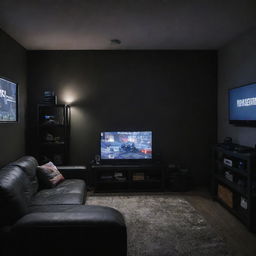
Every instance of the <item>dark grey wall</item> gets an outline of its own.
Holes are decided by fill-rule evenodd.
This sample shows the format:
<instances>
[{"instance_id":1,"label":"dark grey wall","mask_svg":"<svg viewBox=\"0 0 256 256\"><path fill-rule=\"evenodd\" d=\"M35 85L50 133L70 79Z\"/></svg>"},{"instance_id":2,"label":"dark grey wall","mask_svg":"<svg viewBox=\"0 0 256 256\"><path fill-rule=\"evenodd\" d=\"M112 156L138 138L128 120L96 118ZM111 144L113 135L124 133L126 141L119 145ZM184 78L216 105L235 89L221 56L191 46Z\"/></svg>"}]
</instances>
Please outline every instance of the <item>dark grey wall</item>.
<instances>
[{"instance_id":1,"label":"dark grey wall","mask_svg":"<svg viewBox=\"0 0 256 256\"><path fill-rule=\"evenodd\" d=\"M256 144L256 127L237 127L228 123L228 88L231 88L254 82L256 82L256 30L253 30L234 41L219 51L218 60L218 139L220 143L226 136L232 137L234 142L242 145L253 146Z\"/></svg>"},{"instance_id":2,"label":"dark grey wall","mask_svg":"<svg viewBox=\"0 0 256 256\"><path fill-rule=\"evenodd\" d=\"M15 41L2 31L0 29L0 54L1 58L0 65L0 76L7 78L15 82L18 82L19 110L19 119L18 123L12 124L8 124L4 123L0 124L0 139L1 143L0 150L0 166L2 166L11 161L12 161L25 154L25 129L26 93L26 50Z\"/></svg>"},{"instance_id":3,"label":"dark grey wall","mask_svg":"<svg viewBox=\"0 0 256 256\"><path fill-rule=\"evenodd\" d=\"M100 131L111 130L140 130L144 129L153 131L154 139L154 152L160 154L164 162L175 162L183 165L195 172L197 183L205 182L209 175L211 159L211 145L215 143L217 130L216 121L217 55L216 51L32 51L28 52L29 96L30 136L34 129L34 121L36 117L36 104L40 102L44 90L54 90L58 96L59 103L64 103L73 99L72 105L71 136L71 164L87 164L99 150L99 139ZM33 142L30 138L30 148L33 153Z\"/></svg>"}]
</instances>

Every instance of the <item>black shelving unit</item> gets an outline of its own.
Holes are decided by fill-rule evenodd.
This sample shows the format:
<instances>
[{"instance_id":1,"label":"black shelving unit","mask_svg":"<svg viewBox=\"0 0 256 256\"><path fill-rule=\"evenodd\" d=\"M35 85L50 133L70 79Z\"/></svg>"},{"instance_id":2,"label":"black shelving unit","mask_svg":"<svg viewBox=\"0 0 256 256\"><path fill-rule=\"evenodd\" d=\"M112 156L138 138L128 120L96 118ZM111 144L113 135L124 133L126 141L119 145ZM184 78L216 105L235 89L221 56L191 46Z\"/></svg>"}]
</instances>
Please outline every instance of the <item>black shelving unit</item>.
<instances>
[{"instance_id":1,"label":"black shelving unit","mask_svg":"<svg viewBox=\"0 0 256 256\"><path fill-rule=\"evenodd\" d=\"M92 165L91 168L94 180L93 183L95 191L117 191L115 192L124 191L136 191L149 190L147 191L156 190L164 190L164 171L161 165L157 165L151 164L153 165Z\"/></svg>"},{"instance_id":2,"label":"black shelving unit","mask_svg":"<svg viewBox=\"0 0 256 256\"><path fill-rule=\"evenodd\" d=\"M40 164L51 161L56 165L67 165L69 162L69 151L70 129L70 105L38 105L37 118L37 122L38 152L38 159Z\"/></svg>"},{"instance_id":3,"label":"black shelving unit","mask_svg":"<svg viewBox=\"0 0 256 256\"><path fill-rule=\"evenodd\" d=\"M238 218L247 226L249 230L255 232L256 228L256 218L255 220L256 212L256 152L252 150L251 152L244 153L226 149L218 145L214 147L213 167L212 178L212 192L213 198Z\"/></svg>"}]
</instances>

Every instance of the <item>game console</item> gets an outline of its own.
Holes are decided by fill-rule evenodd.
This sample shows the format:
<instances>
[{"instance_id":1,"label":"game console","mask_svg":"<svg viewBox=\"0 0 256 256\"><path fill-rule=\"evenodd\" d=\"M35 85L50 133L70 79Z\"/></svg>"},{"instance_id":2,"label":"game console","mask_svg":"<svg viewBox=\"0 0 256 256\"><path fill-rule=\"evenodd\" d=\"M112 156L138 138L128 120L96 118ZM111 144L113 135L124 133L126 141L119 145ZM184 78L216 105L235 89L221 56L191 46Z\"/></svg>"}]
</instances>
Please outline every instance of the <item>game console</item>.
<instances>
[{"instance_id":1,"label":"game console","mask_svg":"<svg viewBox=\"0 0 256 256\"><path fill-rule=\"evenodd\" d=\"M230 167L234 166L233 165L233 164L232 160L226 158L225 157L223 161L224 163L224 164Z\"/></svg>"}]
</instances>

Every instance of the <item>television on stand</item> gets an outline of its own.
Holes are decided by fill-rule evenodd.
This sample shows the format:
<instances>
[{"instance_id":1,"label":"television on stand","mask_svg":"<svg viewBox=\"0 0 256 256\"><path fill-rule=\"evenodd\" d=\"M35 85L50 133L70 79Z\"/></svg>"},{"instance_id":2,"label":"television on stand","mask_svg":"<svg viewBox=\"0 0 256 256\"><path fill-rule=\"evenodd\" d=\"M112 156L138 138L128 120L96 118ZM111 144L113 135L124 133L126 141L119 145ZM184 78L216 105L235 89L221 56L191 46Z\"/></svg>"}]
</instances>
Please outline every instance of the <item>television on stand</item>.
<instances>
[{"instance_id":1,"label":"television on stand","mask_svg":"<svg viewBox=\"0 0 256 256\"><path fill-rule=\"evenodd\" d=\"M116 164L143 163L143 164L152 162L152 131L107 131L105 132L101 132L100 141L100 157L102 163Z\"/></svg>"},{"instance_id":2,"label":"television on stand","mask_svg":"<svg viewBox=\"0 0 256 256\"><path fill-rule=\"evenodd\" d=\"M253 83L249 84L234 88L230 89L229 90L229 123L231 124L245 126L255 126L256 124L256 83Z\"/></svg>"}]
</instances>

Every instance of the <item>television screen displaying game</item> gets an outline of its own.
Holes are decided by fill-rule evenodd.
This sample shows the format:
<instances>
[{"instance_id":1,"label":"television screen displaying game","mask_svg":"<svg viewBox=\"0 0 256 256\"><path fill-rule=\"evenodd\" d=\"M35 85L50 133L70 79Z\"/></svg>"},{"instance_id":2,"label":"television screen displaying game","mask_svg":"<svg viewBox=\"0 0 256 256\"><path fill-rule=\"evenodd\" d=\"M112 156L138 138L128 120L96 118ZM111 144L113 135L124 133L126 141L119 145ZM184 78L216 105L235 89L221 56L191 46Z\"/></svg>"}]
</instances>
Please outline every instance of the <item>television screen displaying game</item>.
<instances>
[{"instance_id":1,"label":"television screen displaying game","mask_svg":"<svg viewBox=\"0 0 256 256\"><path fill-rule=\"evenodd\" d=\"M16 122L17 120L17 84L7 80L3 78L0 78L0 122Z\"/></svg>"},{"instance_id":2,"label":"television screen displaying game","mask_svg":"<svg viewBox=\"0 0 256 256\"><path fill-rule=\"evenodd\" d=\"M101 132L101 159L105 160L122 159L130 160L141 159L152 159L152 131L122 131L120 132Z\"/></svg>"},{"instance_id":3,"label":"television screen displaying game","mask_svg":"<svg viewBox=\"0 0 256 256\"><path fill-rule=\"evenodd\" d=\"M255 122L256 120L256 83L251 84L231 89L229 91L229 119L230 123L249 122Z\"/></svg>"}]
</instances>

